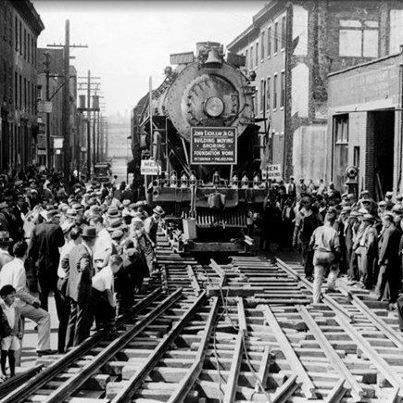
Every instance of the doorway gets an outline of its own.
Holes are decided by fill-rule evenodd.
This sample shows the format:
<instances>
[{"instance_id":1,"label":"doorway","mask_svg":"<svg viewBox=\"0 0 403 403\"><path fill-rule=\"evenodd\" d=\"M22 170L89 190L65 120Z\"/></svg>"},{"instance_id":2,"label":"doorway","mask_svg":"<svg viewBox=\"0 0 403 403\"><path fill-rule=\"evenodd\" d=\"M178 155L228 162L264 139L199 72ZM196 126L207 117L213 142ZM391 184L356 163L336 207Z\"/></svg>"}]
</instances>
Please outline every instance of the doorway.
<instances>
[{"instance_id":1,"label":"doorway","mask_svg":"<svg viewBox=\"0 0 403 403\"><path fill-rule=\"evenodd\" d=\"M387 191L393 191L393 185L394 150L395 110L385 110L381 111L368 112L368 126L367 138L368 156L367 165L372 172L368 172L369 187L378 200L382 199ZM370 152L371 148L374 151Z\"/></svg>"}]
</instances>

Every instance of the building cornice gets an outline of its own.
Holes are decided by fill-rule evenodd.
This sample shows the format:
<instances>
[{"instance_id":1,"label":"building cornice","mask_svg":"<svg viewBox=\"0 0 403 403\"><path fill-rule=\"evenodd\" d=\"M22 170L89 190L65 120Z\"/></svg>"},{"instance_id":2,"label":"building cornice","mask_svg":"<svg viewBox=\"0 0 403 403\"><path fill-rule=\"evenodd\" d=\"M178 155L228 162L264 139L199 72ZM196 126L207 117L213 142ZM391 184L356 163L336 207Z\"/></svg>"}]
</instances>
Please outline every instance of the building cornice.
<instances>
[{"instance_id":1,"label":"building cornice","mask_svg":"<svg viewBox=\"0 0 403 403\"><path fill-rule=\"evenodd\" d=\"M34 33L38 36L45 28L40 16L37 12L35 8L30 0L10 0L10 3L23 18L30 27Z\"/></svg>"}]
</instances>

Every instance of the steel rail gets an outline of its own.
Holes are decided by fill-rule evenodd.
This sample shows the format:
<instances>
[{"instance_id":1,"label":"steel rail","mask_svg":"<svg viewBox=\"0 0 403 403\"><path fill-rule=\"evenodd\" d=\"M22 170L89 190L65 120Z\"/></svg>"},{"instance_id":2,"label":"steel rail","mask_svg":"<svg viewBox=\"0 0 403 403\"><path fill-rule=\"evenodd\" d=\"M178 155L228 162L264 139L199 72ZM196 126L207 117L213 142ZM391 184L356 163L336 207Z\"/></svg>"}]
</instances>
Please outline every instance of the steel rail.
<instances>
[{"instance_id":1,"label":"steel rail","mask_svg":"<svg viewBox=\"0 0 403 403\"><path fill-rule=\"evenodd\" d=\"M186 324L197 311L201 305L206 301L206 292L203 291L188 310L185 313L181 318L155 348L147 358L142 363L135 374L125 383L125 388L113 398L112 403L118 403L128 402L134 396L141 384L152 369L153 369L172 343L178 336Z\"/></svg>"},{"instance_id":2,"label":"steel rail","mask_svg":"<svg viewBox=\"0 0 403 403\"><path fill-rule=\"evenodd\" d=\"M311 292L313 292L313 285L309 281L302 277L294 270L289 267L285 262L278 258L276 258L277 263L281 268L292 276L295 280L299 281ZM323 300L327 302L333 309L347 317L350 321L354 320L354 316L346 311L346 309L339 303L331 297L326 294L322 296Z\"/></svg>"},{"instance_id":3,"label":"steel rail","mask_svg":"<svg viewBox=\"0 0 403 403\"><path fill-rule=\"evenodd\" d=\"M2 383L0 383L0 398L4 397L5 396L10 393L18 387L18 386L27 381L41 371L43 367L43 365L38 365L26 371L11 378Z\"/></svg>"},{"instance_id":4,"label":"steel rail","mask_svg":"<svg viewBox=\"0 0 403 403\"><path fill-rule=\"evenodd\" d=\"M397 394L402 398L403 386L403 380L400 374L392 367L388 364L385 360L370 344L357 330L354 326L349 323L340 315L336 315L335 319L337 322L350 337L362 350L371 363L373 365L377 367L380 372L389 382L393 387L398 389Z\"/></svg>"},{"instance_id":5,"label":"steel rail","mask_svg":"<svg viewBox=\"0 0 403 403\"><path fill-rule=\"evenodd\" d=\"M218 305L218 297L212 297L212 304L201 342L198 348L194 363L192 365L183 379L179 383L177 387L168 401L168 403L176 403L183 402L193 386L202 370L206 354L206 350L212 333L214 324L217 317Z\"/></svg>"},{"instance_id":6,"label":"steel rail","mask_svg":"<svg viewBox=\"0 0 403 403\"><path fill-rule=\"evenodd\" d=\"M365 397L365 392L351 373L328 340L312 316L304 306L297 306L297 310L320 346L325 355L329 360L332 366L335 368L351 387L351 395L355 401L361 401L363 397Z\"/></svg>"},{"instance_id":7,"label":"steel rail","mask_svg":"<svg viewBox=\"0 0 403 403\"><path fill-rule=\"evenodd\" d=\"M163 300L160 304L147 314L130 329L116 339L97 355L94 358L89 364L82 368L82 370L70 378L46 398L47 403L59 403L67 398L89 379L94 374L131 341L149 326L153 322L157 319L177 301L182 296L182 289L178 289Z\"/></svg>"},{"instance_id":8,"label":"steel rail","mask_svg":"<svg viewBox=\"0 0 403 403\"><path fill-rule=\"evenodd\" d=\"M273 332L276 339L287 360L290 364L292 369L296 372L297 377L302 384L302 391L307 399L316 399L317 395L316 388L305 369L295 351L277 320L269 305L258 305L258 307L263 313L265 321L269 326Z\"/></svg>"},{"instance_id":9,"label":"steel rail","mask_svg":"<svg viewBox=\"0 0 403 403\"><path fill-rule=\"evenodd\" d=\"M359 298L355 295L343 285L339 285L338 287L341 292L347 297L351 299L353 306L359 310L379 329L387 336L389 340L393 342L399 348L403 349L403 339L401 336L397 335L395 331L379 317Z\"/></svg>"},{"instance_id":10,"label":"steel rail","mask_svg":"<svg viewBox=\"0 0 403 403\"><path fill-rule=\"evenodd\" d=\"M341 401L344 397L347 391L344 385L346 380L342 378L337 381L335 385L330 391L326 397L324 401L327 403L337 403Z\"/></svg>"},{"instance_id":11,"label":"steel rail","mask_svg":"<svg viewBox=\"0 0 403 403\"><path fill-rule=\"evenodd\" d=\"M243 344L243 331L239 330L235 340L234 352L229 373L224 392L223 403L231 403L234 401L236 392L237 384L238 377L241 365L242 360Z\"/></svg>"},{"instance_id":12,"label":"steel rail","mask_svg":"<svg viewBox=\"0 0 403 403\"><path fill-rule=\"evenodd\" d=\"M95 346L104 337L105 332L102 330L97 332L85 340L81 345L74 348L65 355L54 362L41 372L26 383L21 385L10 393L1 399L0 403L13 403L27 399L31 395L33 391L40 388L53 379L53 378ZM152 293L141 300L132 307L133 311L140 311L147 307L150 303L158 297L161 293L161 289L155 289Z\"/></svg>"}]
</instances>

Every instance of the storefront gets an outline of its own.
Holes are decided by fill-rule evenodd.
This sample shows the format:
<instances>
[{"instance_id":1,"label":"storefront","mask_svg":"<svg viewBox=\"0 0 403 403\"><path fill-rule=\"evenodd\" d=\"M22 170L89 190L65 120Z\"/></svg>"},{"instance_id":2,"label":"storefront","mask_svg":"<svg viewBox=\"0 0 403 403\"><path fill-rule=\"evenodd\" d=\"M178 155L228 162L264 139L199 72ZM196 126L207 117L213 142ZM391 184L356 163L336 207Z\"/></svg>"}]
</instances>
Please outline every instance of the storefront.
<instances>
[{"instance_id":1,"label":"storefront","mask_svg":"<svg viewBox=\"0 0 403 403\"><path fill-rule=\"evenodd\" d=\"M402 176L402 86L403 52L330 74L328 85L328 94L329 118L328 122L329 150L330 155L328 168L330 176L337 186L342 189L346 179L345 174L347 168L351 166L357 167L359 171L358 179L360 190L367 189L378 199L382 198L386 191L393 190L400 193L403 189Z\"/></svg>"}]
</instances>

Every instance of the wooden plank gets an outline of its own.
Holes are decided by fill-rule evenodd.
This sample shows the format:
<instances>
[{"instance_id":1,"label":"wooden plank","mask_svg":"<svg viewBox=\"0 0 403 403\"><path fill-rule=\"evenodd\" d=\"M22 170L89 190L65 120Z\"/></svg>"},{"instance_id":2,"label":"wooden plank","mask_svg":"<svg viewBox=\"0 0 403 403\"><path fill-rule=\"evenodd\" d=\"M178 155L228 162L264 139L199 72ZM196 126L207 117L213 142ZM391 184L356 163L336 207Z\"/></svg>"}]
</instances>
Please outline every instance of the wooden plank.
<instances>
[{"instance_id":1,"label":"wooden plank","mask_svg":"<svg viewBox=\"0 0 403 403\"><path fill-rule=\"evenodd\" d=\"M270 350L269 346L265 346L263 354L261 360L258 373L257 375L261 384L264 387L267 381L268 375L269 377L269 372L271 356Z\"/></svg>"},{"instance_id":2,"label":"wooden plank","mask_svg":"<svg viewBox=\"0 0 403 403\"><path fill-rule=\"evenodd\" d=\"M345 379L339 379L335 385L330 391L324 400L325 400L326 403L337 403L341 401L344 397L347 391L347 390L344 385L345 385Z\"/></svg>"},{"instance_id":3,"label":"wooden plank","mask_svg":"<svg viewBox=\"0 0 403 403\"><path fill-rule=\"evenodd\" d=\"M273 313L268 305L257 306L263 313L265 320L269 326L279 344L281 349L290 365L297 374L298 378L302 383L301 387L304 394L307 399L314 399L317 397L315 391L316 389L313 383L295 352L291 344L279 324Z\"/></svg>"},{"instance_id":4,"label":"wooden plank","mask_svg":"<svg viewBox=\"0 0 403 403\"><path fill-rule=\"evenodd\" d=\"M382 357L358 331L347 321L340 315L336 315L335 319L338 323L343 329L351 338L364 353L371 363L371 364L375 366L394 388L398 388L399 392L399 397L403 397L403 380L398 372L385 361Z\"/></svg>"},{"instance_id":5,"label":"wooden plank","mask_svg":"<svg viewBox=\"0 0 403 403\"><path fill-rule=\"evenodd\" d=\"M173 342L178 336L184 327L205 301L206 297L206 293L204 290L200 295L171 330L160 342L138 369L138 372L128 380L126 388L122 389L120 393L111 401L115 403L121 403L130 401L143 381L151 370L155 367L162 356Z\"/></svg>"},{"instance_id":6,"label":"wooden plank","mask_svg":"<svg viewBox=\"0 0 403 403\"><path fill-rule=\"evenodd\" d=\"M351 373L330 343L322 331L308 311L305 306L298 306L297 309L306 324L328 359L333 366L343 377L351 387L351 393L354 400L359 401L366 396L365 392Z\"/></svg>"},{"instance_id":7,"label":"wooden plank","mask_svg":"<svg viewBox=\"0 0 403 403\"><path fill-rule=\"evenodd\" d=\"M243 299L242 297L237 297L237 304L238 316L239 326L239 330L242 331L245 336L247 336L248 331L247 330L247 324L246 320L244 304Z\"/></svg>"},{"instance_id":8,"label":"wooden plank","mask_svg":"<svg viewBox=\"0 0 403 403\"><path fill-rule=\"evenodd\" d=\"M239 331L236 337L234 351L230 370L224 393L223 403L231 403L234 401L237 385L238 377L242 359L243 339L243 335L242 331Z\"/></svg>"},{"instance_id":9,"label":"wooden plank","mask_svg":"<svg viewBox=\"0 0 403 403\"><path fill-rule=\"evenodd\" d=\"M221 277L225 275L225 270L220 267L214 260L215 259L210 259L210 262L209 266Z\"/></svg>"},{"instance_id":10,"label":"wooden plank","mask_svg":"<svg viewBox=\"0 0 403 403\"><path fill-rule=\"evenodd\" d=\"M202 339L198 348L194 363L188 371L185 377L180 381L175 390L168 401L170 403L176 403L184 401L200 374L202 370L205 358L208 345L212 332L214 323L216 319L218 308L218 298L212 298L212 306L210 310L208 319L205 326L205 331L203 335Z\"/></svg>"}]
</instances>

